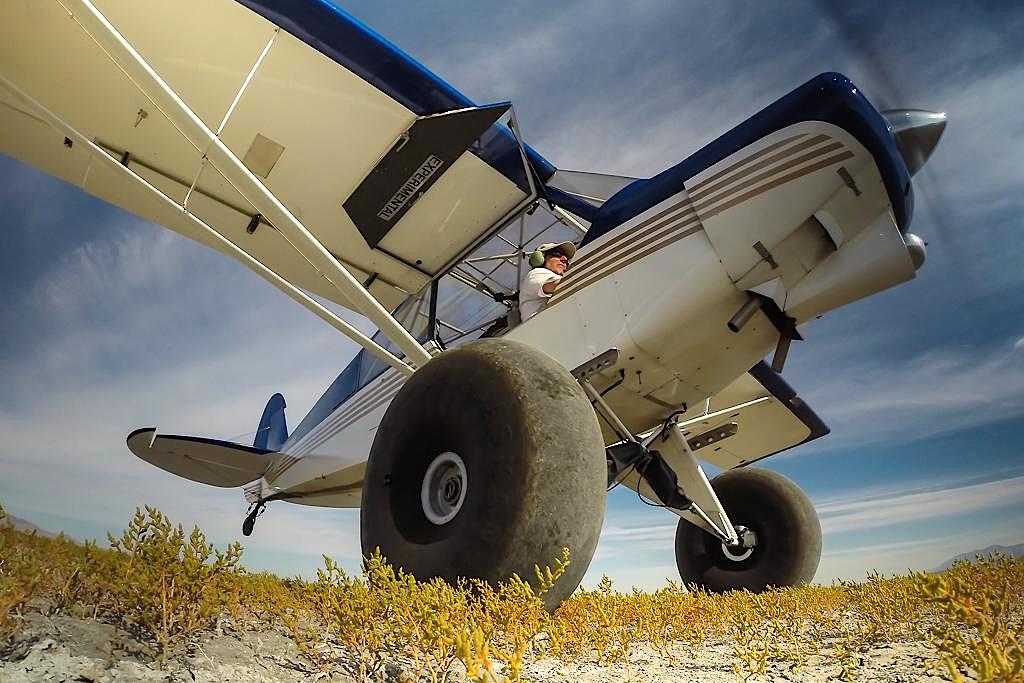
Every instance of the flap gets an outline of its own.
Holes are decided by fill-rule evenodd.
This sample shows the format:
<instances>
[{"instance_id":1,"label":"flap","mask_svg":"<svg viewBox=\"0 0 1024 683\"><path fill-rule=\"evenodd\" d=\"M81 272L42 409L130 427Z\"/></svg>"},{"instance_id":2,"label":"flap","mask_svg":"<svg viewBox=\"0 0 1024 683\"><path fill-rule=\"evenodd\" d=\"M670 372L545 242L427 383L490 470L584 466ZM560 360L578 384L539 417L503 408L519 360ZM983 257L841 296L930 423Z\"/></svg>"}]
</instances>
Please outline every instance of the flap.
<instances>
[{"instance_id":1,"label":"flap","mask_svg":"<svg viewBox=\"0 0 1024 683\"><path fill-rule=\"evenodd\" d=\"M344 208L370 247L375 247L454 162L463 154L472 142L478 138L510 108L508 104L479 108L471 108L420 118L402 134L385 156L371 171L344 203Z\"/></svg>"},{"instance_id":2,"label":"flap","mask_svg":"<svg viewBox=\"0 0 1024 683\"><path fill-rule=\"evenodd\" d=\"M679 423L691 444L695 437L715 434L717 428L724 428L725 432L735 432L698 449L694 452L698 458L723 469L730 469L748 464L828 434L830 430L824 423L781 376L763 361L713 397L709 403L707 415L691 418Z\"/></svg>"}]
</instances>

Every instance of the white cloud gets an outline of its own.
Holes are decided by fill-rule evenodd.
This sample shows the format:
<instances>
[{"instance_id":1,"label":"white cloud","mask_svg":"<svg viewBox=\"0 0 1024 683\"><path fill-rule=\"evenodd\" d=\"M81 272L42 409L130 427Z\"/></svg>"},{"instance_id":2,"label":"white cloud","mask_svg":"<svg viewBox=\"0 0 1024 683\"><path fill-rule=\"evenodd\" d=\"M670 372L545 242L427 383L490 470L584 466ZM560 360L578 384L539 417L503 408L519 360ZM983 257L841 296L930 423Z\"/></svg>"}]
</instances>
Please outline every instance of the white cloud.
<instances>
[{"instance_id":1,"label":"white cloud","mask_svg":"<svg viewBox=\"0 0 1024 683\"><path fill-rule=\"evenodd\" d=\"M584 588L590 590L596 589L603 575L607 574L613 581L613 590L620 592L630 592L634 587L648 592L667 587L669 579L679 584L679 577L678 570L675 564L658 564L643 566L633 566L628 568L618 567L603 567L598 563L594 563L581 582Z\"/></svg>"},{"instance_id":2,"label":"white cloud","mask_svg":"<svg viewBox=\"0 0 1024 683\"><path fill-rule=\"evenodd\" d=\"M817 509L821 520L823 533L828 534L896 525L902 523L997 509L1008 506L1024 506L1024 476L960 487L865 500L819 505Z\"/></svg>"},{"instance_id":3,"label":"white cloud","mask_svg":"<svg viewBox=\"0 0 1024 683\"><path fill-rule=\"evenodd\" d=\"M255 429L265 401L276 390L285 394L292 429L355 351L355 346L233 262L167 231L128 218L111 239L90 241L66 253L47 269L14 305L23 324L16 332L25 340L18 355L0 358L5 390L0 400L0 460L3 464L0 498L22 517L53 514L114 531L124 528L137 505L150 504L188 526L198 524L218 544L242 539L239 528L247 506L239 490L218 489L184 481L135 458L125 447L125 435L136 427L154 425L164 431L247 441ZM359 556L357 511L313 509L280 503L260 519L257 534L245 542L251 548L308 557L308 568L319 566L321 551L340 559Z\"/></svg>"},{"instance_id":4,"label":"white cloud","mask_svg":"<svg viewBox=\"0 0 1024 683\"><path fill-rule=\"evenodd\" d=\"M1019 355L1004 347L982 352L968 348L939 348L917 357L895 363L879 355L845 355L841 341L837 350L830 339L827 348L818 350L819 355L834 356L838 361L822 366L818 382L808 382L814 408L833 429L833 434L814 445L813 450L817 452L856 445L903 442L932 437L987 423L1024 415L1024 366ZM799 449L794 454L809 453L812 449ZM870 349L871 341L864 341L864 347ZM851 339L847 345L858 343Z\"/></svg>"},{"instance_id":5,"label":"white cloud","mask_svg":"<svg viewBox=\"0 0 1024 683\"><path fill-rule=\"evenodd\" d=\"M930 493L938 491L955 489L980 483L1012 479L1024 474L1024 464L999 467L988 467L971 472L959 472L937 476L930 476L910 482L899 479L887 478L867 486L843 491L825 496L815 496L813 500L817 509L832 509L853 503L889 499L919 493Z\"/></svg>"},{"instance_id":6,"label":"white cloud","mask_svg":"<svg viewBox=\"0 0 1024 683\"><path fill-rule=\"evenodd\" d=\"M1013 544L1020 535L1012 515L1001 514L1000 510L1024 507L1024 477L1016 469L1004 471L1018 475L993 481L963 485L955 478L933 479L917 490L905 491L895 484L885 484L844 492L840 497L815 501L815 506L821 520L823 535L823 556L815 581L826 584L837 578L861 580L872 570L890 574L932 568L954 555L996 543ZM661 511L661 515L674 523L650 523L651 513L645 514L622 514L613 525L606 522L585 586L596 585L602 574L610 574L620 586L636 585L649 590L665 586L664 576L677 580L675 566L664 565L664 559L674 557L675 515ZM989 513L990 523L979 529L943 535L928 530L923 537L915 532L904 540L852 545L845 533L876 530L898 533L898 524L927 523L973 513Z\"/></svg>"},{"instance_id":7,"label":"white cloud","mask_svg":"<svg viewBox=\"0 0 1024 683\"><path fill-rule=\"evenodd\" d=\"M601 538L616 541L634 542L654 540L662 541L675 536L676 524L658 525L632 527L607 527L602 531Z\"/></svg>"},{"instance_id":8,"label":"white cloud","mask_svg":"<svg viewBox=\"0 0 1024 683\"><path fill-rule=\"evenodd\" d=\"M838 549L829 549L827 543L814 582L827 585L837 579L862 580L872 571L887 575L904 574L910 571L927 571L960 554L986 548L992 545L1015 545L1022 537L1019 528L1013 523L998 525L986 529L918 539L912 538L893 542L843 547Z\"/></svg>"}]
</instances>

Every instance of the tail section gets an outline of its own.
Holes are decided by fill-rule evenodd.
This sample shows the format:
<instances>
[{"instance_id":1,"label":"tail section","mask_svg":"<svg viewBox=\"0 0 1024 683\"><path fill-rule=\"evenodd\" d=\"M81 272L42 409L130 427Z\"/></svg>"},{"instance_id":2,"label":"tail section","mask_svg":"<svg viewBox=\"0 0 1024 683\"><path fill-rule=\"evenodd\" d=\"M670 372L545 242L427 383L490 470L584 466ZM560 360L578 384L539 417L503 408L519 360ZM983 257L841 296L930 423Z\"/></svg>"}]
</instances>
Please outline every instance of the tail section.
<instances>
[{"instance_id":1,"label":"tail section","mask_svg":"<svg viewBox=\"0 0 1024 683\"><path fill-rule=\"evenodd\" d=\"M254 448L270 451L279 451L288 438L288 432L285 414L286 403L281 393L275 393L269 400L263 412L254 441Z\"/></svg>"},{"instance_id":2,"label":"tail section","mask_svg":"<svg viewBox=\"0 0 1024 683\"><path fill-rule=\"evenodd\" d=\"M245 498L250 504L250 510L242 525L243 534L249 536L252 532L256 519L266 508L266 504L274 495L265 478L266 473L279 464L285 456L277 451L287 438L287 428L284 415L285 403L281 394L274 394L269 401L260 422L259 432L252 447L232 442L200 437L158 434L155 428L149 427L133 431L127 438L127 445L130 451L138 457L170 473L200 483L225 488L242 487Z\"/></svg>"}]
</instances>

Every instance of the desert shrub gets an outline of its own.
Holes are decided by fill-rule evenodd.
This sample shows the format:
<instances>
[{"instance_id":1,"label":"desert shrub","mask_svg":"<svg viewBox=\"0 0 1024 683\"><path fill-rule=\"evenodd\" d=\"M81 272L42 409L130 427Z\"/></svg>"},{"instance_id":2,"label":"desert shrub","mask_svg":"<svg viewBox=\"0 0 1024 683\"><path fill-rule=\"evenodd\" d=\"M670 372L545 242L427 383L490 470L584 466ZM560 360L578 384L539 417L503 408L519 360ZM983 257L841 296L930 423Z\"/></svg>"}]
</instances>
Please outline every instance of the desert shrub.
<instances>
[{"instance_id":1,"label":"desert shrub","mask_svg":"<svg viewBox=\"0 0 1024 683\"><path fill-rule=\"evenodd\" d=\"M918 638L921 634L917 626L921 618L924 602L915 588L915 579L911 577L898 577L886 578L876 573L871 573L865 582L843 584L843 589L848 593L847 600L857 622L853 636L856 642L863 646L884 642L890 642Z\"/></svg>"},{"instance_id":2,"label":"desert shrub","mask_svg":"<svg viewBox=\"0 0 1024 683\"><path fill-rule=\"evenodd\" d=\"M929 635L939 652L941 660L954 681L963 681L967 672L979 681L1024 682L1024 561L1011 559L1001 555L987 557L977 557L977 564L962 562L956 564L948 571L938 575L917 574L914 578L920 596L936 609L941 618L931 627Z\"/></svg>"},{"instance_id":3,"label":"desert shrub","mask_svg":"<svg viewBox=\"0 0 1024 683\"><path fill-rule=\"evenodd\" d=\"M84 546L73 541L61 534L56 538L42 538L35 550L37 556L44 565L39 594L47 600L41 608L48 613L66 612L91 613L94 617L98 610L109 605L108 592L110 569L116 561L111 551L99 548L95 542L87 542Z\"/></svg>"},{"instance_id":4,"label":"desert shrub","mask_svg":"<svg viewBox=\"0 0 1024 683\"><path fill-rule=\"evenodd\" d=\"M553 559L553 566L534 567L537 590L517 575L495 587L481 581L470 582L467 623L461 625L461 632L457 641L459 657L471 675L478 680L487 680L495 675L492 660L501 663L512 680L518 680L528 660L544 651L541 641L541 634L550 629L551 618L544 606L542 598L564 574L570 563L569 548L562 547L562 557Z\"/></svg>"},{"instance_id":5,"label":"desert shrub","mask_svg":"<svg viewBox=\"0 0 1024 683\"><path fill-rule=\"evenodd\" d=\"M365 559L360 577L350 576L328 556L315 584L308 587L304 601L308 609L304 622L301 612L285 618L290 624L301 652L325 672L338 665L339 658L336 644L356 660L356 670L352 671L361 680L371 679L391 656L408 659L412 678L428 676L433 680L443 679L456 661L461 661L472 680L518 679L529 658L537 653L537 637L549 619L541 598L568 567L568 551L564 549L562 557L554 562L554 568L536 569L538 590L517 576L495 587L479 581L462 582L454 587L438 579L424 582L390 566L378 552Z\"/></svg>"},{"instance_id":6,"label":"desert shrub","mask_svg":"<svg viewBox=\"0 0 1024 683\"><path fill-rule=\"evenodd\" d=\"M25 535L7 524L7 515L0 503L0 642L15 634L19 628L21 614L26 605L36 593L42 577L42 567L33 554L20 552L20 548L26 541Z\"/></svg>"},{"instance_id":7,"label":"desert shrub","mask_svg":"<svg viewBox=\"0 0 1024 683\"><path fill-rule=\"evenodd\" d=\"M801 669L810 655L819 653L817 642L805 637L805 623L809 615L806 603L801 598L800 589L790 590L772 590L759 594L741 592L732 594L739 599L731 623L734 652L737 659L733 669L745 678L766 673L767 667L774 662L783 663L796 670Z\"/></svg>"},{"instance_id":8,"label":"desert shrub","mask_svg":"<svg viewBox=\"0 0 1024 683\"><path fill-rule=\"evenodd\" d=\"M255 572L238 576L236 597L225 606L239 628L251 627L258 628L270 624L282 622L285 616L295 614L300 608L301 600L306 590L306 583L298 579L283 579L268 572Z\"/></svg>"},{"instance_id":9,"label":"desert shrub","mask_svg":"<svg viewBox=\"0 0 1024 683\"><path fill-rule=\"evenodd\" d=\"M292 630L300 652L326 672L336 663L338 658L333 646L338 643L347 649L356 659L360 677L364 678L374 674L384 665L384 647L389 644L389 630L382 620L390 617L380 595L375 593L366 582L346 574L339 564L325 556L325 568L318 571L318 580L307 590L303 601L306 609L284 617Z\"/></svg>"},{"instance_id":10,"label":"desert shrub","mask_svg":"<svg viewBox=\"0 0 1024 683\"><path fill-rule=\"evenodd\" d=\"M594 591L579 590L551 614L545 610L541 599L569 565L568 551L537 574L536 589L518 577L495 587L474 580L453 586L441 581L421 581L393 568L377 553L365 559L359 576L350 576L328 557L314 582L244 572L240 567L241 547L235 544L222 551L212 548L197 528L188 536L155 508L138 511L120 538L110 538L110 548L21 532L0 523L0 640L14 633L26 612L67 610L141 629L157 640L164 658L173 642L213 625L219 615L229 612L240 627L265 628L274 622L289 626L303 655L327 673L343 665L362 681L378 676L387 662L401 660L409 679L444 680L457 663L473 681L520 680L531 662L546 655L569 661L630 662L638 644L647 644L670 660L695 655L710 641L732 645L737 673L753 680L777 673L777 667L799 670L814 655L833 665L840 679L856 678L864 652L878 643L928 639L937 650L934 666L944 666L955 681L968 676L984 681L1024 681L1024 561L997 557L959 564L941 575L869 576L866 581L772 590L756 595L741 590L718 595L672 583L657 592L618 592L606 577Z\"/></svg>"},{"instance_id":11,"label":"desert shrub","mask_svg":"<svg viewBox=\"0 0 1024 683\"><path fill-rule=\"evenodd\" d=\"M579 590L552 614L547 614L527 583L516 579L495 589L477 582L454 587L440 582L422 583L389 567L377 554L364 565L362 578L349 577L329 560L313 593L321 606L309 623L304 651L320 657L326 669L337 661L329 643L336 642L357 656L360 678L369 678L391 655L408 658L411 676L443 677L454 660L462 661L471 680L518 680L530 662L545 654L572 661L593 657L600 663L628 662L637 643L646 643L674 662L673 646L683 646L692 655L709 640L729 638L736 658L734 670L746 679L767 676L775 666L799 672L813 655L833 664L842 680L856 678L864 652L878 643L918 640L926 635L920 624L933 624L937 649L963 671L980 672L980 680L1020 680L1022 593L1024 589L1022 562L1008 560L1005 566L967 565L941 578L918 575L887 578L872 573L864 583L844 582L831 586L803 586L754 594L740 590L718 595L672 585L655 592L618 593L606 577L594 591ZM965 624L979 634L973 641L962 640ZM964 601L973 594L972 612L965 612Z\"/></svg>"},{"instance_id":12,"label":"desert shrub","mask_svg":"<svg viewBox=\"0 0 1024 683\"><path fill-rule=\"evenodd\" d=\"M611 579L604 575L594 591L580 590L560 607L550 628L553 653L577 658L593 650L599 663L628 662L631 646L642 627L637 613L635 596L625 595L615 591Z\"/></svg>"},{"instance_id":13,"label":"desert shrub","mask_svg":"<svg viewBox=\"0 0 1024 683\"><path fill-rule=\"evenodd\" d=\"M116 554L109 550L99 548L95 542L78 543L61 534L54 538L16 530L0 523L0 574L8 585L21 584L22 590L3 590L1 599L11 600L13 595L31 593L31 597L39 598L36 608L49 614L76 609L80 613L95 616L98 610L110 604L109 587L114 581L113 568L117 561ZM6 617L8 610L0 610L0 619Z\"/></svg>"},{"instance_id":14,"label":"desert shrub","mask_svg":"<svg viewBox=\"0 0 1024 683\"><path fill-rule=\"evenodd\" d=\"M147 506L144 512L139 509L120 538L109 537L111 546L120 556L114 568L119 578L107 586L113 608L124 620L148 629L161 647L162 661L166 662L168 648L175 640L210 626L223 609L235 599L242 548L240 544L232 544L223 552L210 546L197 526L187 538L181 526L174 527L169 519L154 508Z\"/></svg>"}]
</instances>

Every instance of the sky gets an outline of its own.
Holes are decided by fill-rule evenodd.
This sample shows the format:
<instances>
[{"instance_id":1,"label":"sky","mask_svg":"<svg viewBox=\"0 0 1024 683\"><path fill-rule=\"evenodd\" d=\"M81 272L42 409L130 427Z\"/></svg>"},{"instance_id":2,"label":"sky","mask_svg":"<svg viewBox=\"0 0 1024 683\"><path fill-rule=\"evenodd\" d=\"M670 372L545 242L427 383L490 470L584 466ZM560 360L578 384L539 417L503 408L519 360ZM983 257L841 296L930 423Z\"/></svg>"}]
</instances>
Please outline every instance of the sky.
<instances>
[{"instance_id":1,"label":"sky","mask_svg":"<svg viewBox=\"0 0 1024 683\"><path fill-rule=\"evenodd\" d=\"M935 154L915 180L917 204L912 230L929 242L927 262L914 281L825 315L792 350L784 376L833 430L829 436L761 463L792 478L807 492L820 514L824 540L818 583L930 568L963 551L1024 542L1024 296L1024 93L1024 6L1014 3L843 3L841 11L824 2L574 2L380 3L367 0L343 6L478 103L513 100L524 136L534 148L560 168L646 177L676 163L815 74L833 70L847 74L879 108L911 107L948 112L949 126ZM0 499L10 513L81 539L123 530L137 505L154 505L187 527L198 524L217 545L242 540L248 568L311 577L326 553L354 571L359 565L358 512L273 503L249 539L239 532L246 508L240 490L216 489L179 479L131 456L123 440L137 426L250 443L266 399L277 390L287 397L289 424L295 425L358 349L350 342L239 264L0 154ZM677 577L673 549L676 517L619 488L610 495L601 542L584 583L593 586L606 573L619 588L656 588Z\"/></svg>"}]
</instances>

